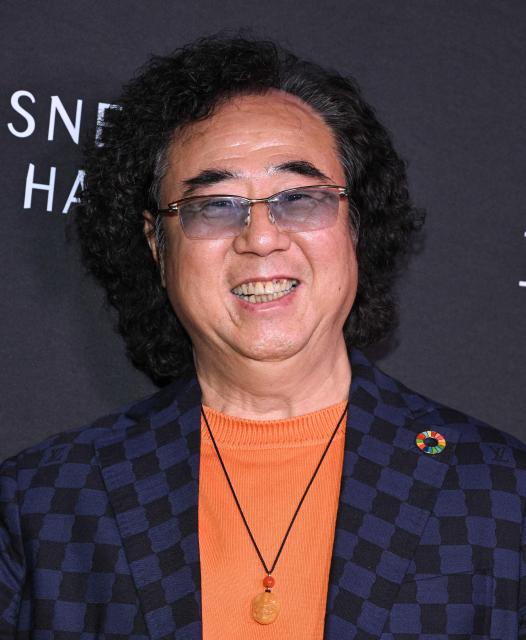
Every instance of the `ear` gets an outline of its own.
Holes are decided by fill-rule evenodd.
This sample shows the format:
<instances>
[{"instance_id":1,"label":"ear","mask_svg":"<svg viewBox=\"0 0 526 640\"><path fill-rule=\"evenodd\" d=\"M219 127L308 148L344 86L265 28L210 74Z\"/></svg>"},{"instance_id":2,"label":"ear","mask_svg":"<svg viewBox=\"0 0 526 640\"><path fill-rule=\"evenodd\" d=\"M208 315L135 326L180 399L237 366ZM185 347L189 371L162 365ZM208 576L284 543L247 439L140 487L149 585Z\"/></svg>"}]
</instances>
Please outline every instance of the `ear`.
<instances>
[{"instance_id":1,"label":"ear","mask_svg":"<svg viewBox=\"0 0 526 640\"><path fill-rule=\"evenodd\" d=\"M162 258L159 254L159 249L157 243L155 232L155 216L149 211L144 209L143 214L144 223L143 228L144 234L148 243L152 256L158 267L161 275L161 281L164 288L165 285L164 272Z\"/></svg>"}]
</instances>

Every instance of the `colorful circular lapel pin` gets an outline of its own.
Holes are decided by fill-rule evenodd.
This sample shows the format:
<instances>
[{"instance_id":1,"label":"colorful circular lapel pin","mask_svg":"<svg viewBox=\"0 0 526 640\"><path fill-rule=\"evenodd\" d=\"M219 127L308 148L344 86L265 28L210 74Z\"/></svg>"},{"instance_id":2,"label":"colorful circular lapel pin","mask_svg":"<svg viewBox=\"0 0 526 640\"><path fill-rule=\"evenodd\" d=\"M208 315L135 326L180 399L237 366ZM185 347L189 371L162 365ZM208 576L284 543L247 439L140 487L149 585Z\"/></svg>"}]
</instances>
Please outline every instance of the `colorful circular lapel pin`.
<instances>
[{"instance_id":1,"label":"colorful circular lapel pin","mask_svg":"<svg viewBox=\"0 0 526 640\"><path fill-rule=\"evenodd\" d=\"M416 436L416 444L420 450L428 454L437 454L442 452L446 445L446 440L441 434L435 431L428 430L420 433Z\"/></svg>"}]
</instances>

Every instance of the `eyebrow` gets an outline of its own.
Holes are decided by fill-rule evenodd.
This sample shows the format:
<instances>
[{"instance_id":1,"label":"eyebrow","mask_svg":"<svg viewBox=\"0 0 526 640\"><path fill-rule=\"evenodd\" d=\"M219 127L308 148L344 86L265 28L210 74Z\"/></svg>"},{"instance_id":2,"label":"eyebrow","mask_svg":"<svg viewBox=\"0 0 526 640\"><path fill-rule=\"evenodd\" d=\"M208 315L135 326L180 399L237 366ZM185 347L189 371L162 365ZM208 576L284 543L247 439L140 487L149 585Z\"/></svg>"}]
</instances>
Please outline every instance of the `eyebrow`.
<instances>
[{"instance_id":1,"label":"eyebrow","mask_svg":"<svg viewBox=\"0 0 526 640\"><path fill-rule=\"evenodd\" d=\"M311 162L303 160L297 160L281 163L272 167L267 172L271 174L279 172L289 172L304 176L317 178L326 181L331 181L328 177Z\"/></svg>"},{"instance_id":2,"label":"eyebrow","mask_svg":"<svg viewBox=\"0 0 526 640\"><path fill-rule=\"evenodd\" d=\"M182 197L186 197L194 193L199 188L205 186L211 186L225 180L241 177L238 174L225 169L206 169L201 171L197 175L182 181L185 186L185 190L183 192Z\"/></svg>"},{"instance_id":3,"label":"eyebrow","mask_svg":"<svg viewBox=\"0 0 526 640\"><path fill-rule=\"evenodd\" d=\"M225 169L206 169L201 171L196 175L182 181L185 188L182 195L183 198L190 196L198 189L205 186L212 186L225 180L240 178L241 174ZM333 182L325 174L309 161L301 160L295 160L282 163L267 168L267 173L271 174L280 173L292 173L303 176L316 178L325 181Z\"/></svg>"}]
</instances>

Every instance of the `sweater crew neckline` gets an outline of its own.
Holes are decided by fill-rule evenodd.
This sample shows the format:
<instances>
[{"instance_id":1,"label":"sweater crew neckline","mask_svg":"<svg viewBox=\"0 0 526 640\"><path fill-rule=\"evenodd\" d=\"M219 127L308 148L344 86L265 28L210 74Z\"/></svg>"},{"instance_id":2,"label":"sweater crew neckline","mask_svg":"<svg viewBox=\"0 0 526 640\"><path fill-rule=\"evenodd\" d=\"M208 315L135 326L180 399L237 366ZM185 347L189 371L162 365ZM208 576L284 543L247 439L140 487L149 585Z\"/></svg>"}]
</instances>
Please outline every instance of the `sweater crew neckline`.
<instances>
[{"instance_id":1,"label":"sweater crew neckline","mask_svg":"<svg viewBox=\"0 0 526 640\"><path fill-rule=\"evenodd\" d=\"M256 446L268 446L318 444L328 440L332 434L345 408L347 400L341 402L307 414L279 420L256 420L227 415L205 405L203 408L215 440L217 444L236 448ZM202 418L201 423L201 438L211 443L211 439L207 428ZM335 437L343 433L346 420L344 419Z\"/></svg>"}]
</instances>

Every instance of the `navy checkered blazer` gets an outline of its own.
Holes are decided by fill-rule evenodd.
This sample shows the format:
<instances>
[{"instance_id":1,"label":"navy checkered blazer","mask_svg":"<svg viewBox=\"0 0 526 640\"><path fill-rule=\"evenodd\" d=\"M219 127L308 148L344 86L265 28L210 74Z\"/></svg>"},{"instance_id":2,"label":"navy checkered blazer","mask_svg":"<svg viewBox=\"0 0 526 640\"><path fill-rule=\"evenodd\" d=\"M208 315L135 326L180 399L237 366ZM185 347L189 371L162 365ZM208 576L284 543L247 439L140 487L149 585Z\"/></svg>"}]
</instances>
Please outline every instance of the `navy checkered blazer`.
<instances>
[{"instance_id":1,"label":"navy checkered blazer","mask_svg":"<svg viewBox=\"0 0 526 640\"><path fill-rule=\"evenodd\" d=\"M418 395L373 367L359 351L353 351L351 358L353 372L341 488L327 598L324 636L327 640L364 639L526 638L526 580L524 506L526 491L526 450L515 438ZM81 429L61 434L6 461L1 468L0 505L0 637L69 640L169 639L196 640L202 637L198 521L198 487L200 427L200 390L195 378L171 385L148 399ZM415 436L425 430L438 430L448 441L443 453L428 455L415 446Z\"/></svg>"}]
</instances>

